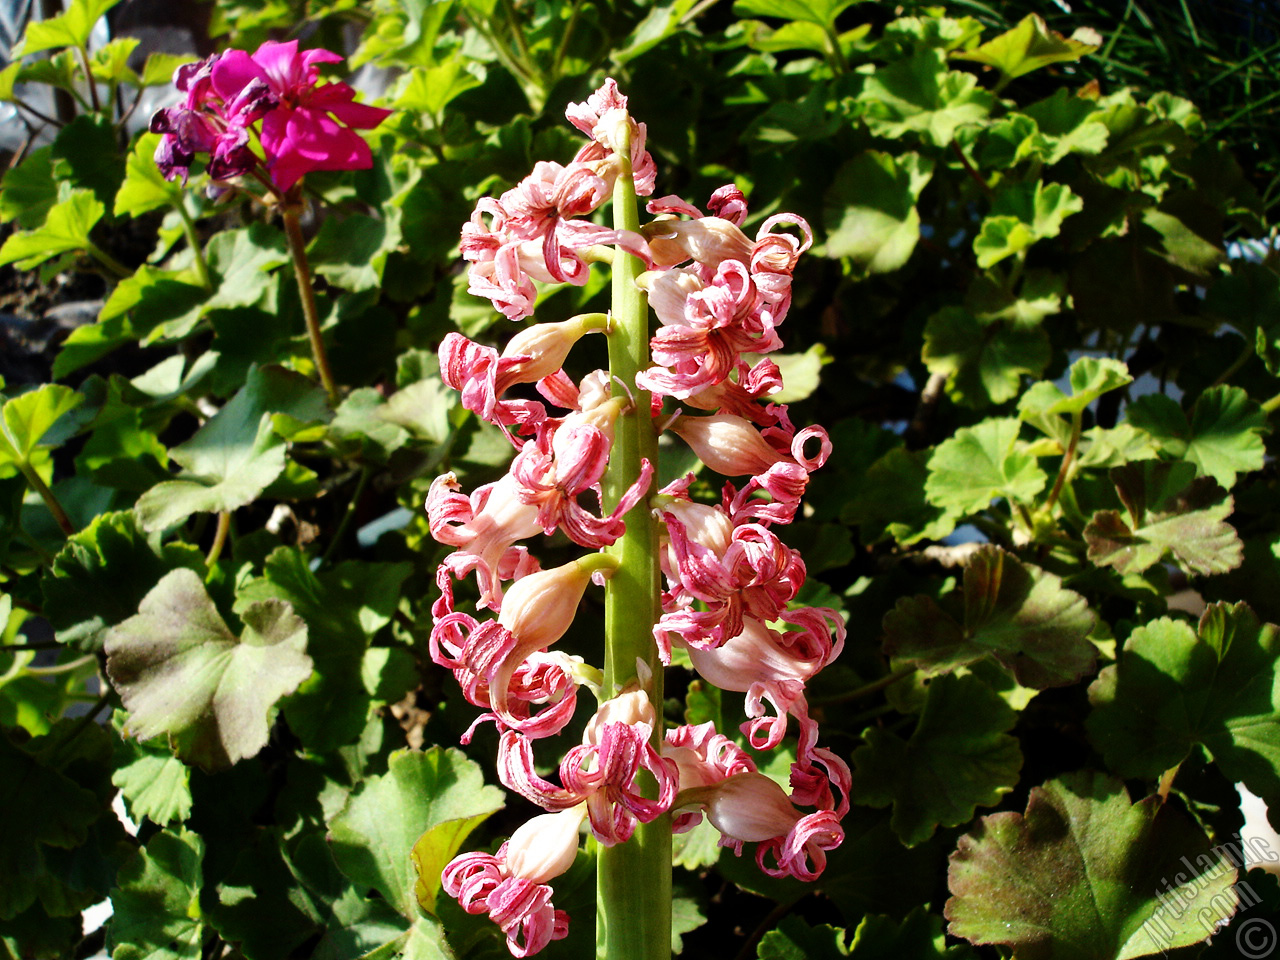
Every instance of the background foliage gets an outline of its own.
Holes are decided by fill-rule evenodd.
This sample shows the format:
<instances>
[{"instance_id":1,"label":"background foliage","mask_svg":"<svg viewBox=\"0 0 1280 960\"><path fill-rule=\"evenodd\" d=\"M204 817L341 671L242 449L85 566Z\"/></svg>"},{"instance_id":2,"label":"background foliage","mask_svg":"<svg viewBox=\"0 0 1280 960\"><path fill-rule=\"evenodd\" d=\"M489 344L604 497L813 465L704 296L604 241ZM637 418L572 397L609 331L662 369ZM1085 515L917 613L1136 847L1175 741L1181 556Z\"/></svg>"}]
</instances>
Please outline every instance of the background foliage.
<instances>
[{"instance_id":1,"label":"background foliage","mask_svg":"<svg viewBox=\"0 0 1280 960\"><path fill-rule=\"evenodd\" d=\"M813 482L813 512L789 530L812 575L802 600L840 608L851 625L847 653L813 689L826 737L856 770L846 841L816 886L771 881L697 831L678 844L675 948L704 956L873 957L1232 955L1229 935L1201 943L1238 905L1260 916L1278 901L1273 880L1200 855L1239 841L1238 781L1279 809L1280 517L1269 418L1280 403L1280 284L1274 251L1275 133L1267 68L1280 40L1266 6L1011 3L889 4L845 0L629 3L218 0L211 32L240 49L283 35L342 50L397 113L375 132L372 170L310 176L310 249L342 402L332 409L316 384L283 236L270 211L163 181L151 160L155 139L124 122L139 91L168 84L176 59L158 53L138 63L129 37L89 51L89 29L111 0L73 0L62 18L32 26L0 80L0 98L21 105L48 84L72 100L0 180L6 270L28 347L7 355L0 421L0 811L0 954L16 957L223 958L502 956L497 929L461 914L431 879L461 846L494 844L527 816L494 786L492 734L480 732L471 759L455 747L474 712L425 654L436 547L420 507L432 477L452 469L471 486L497 478L508 451L443 389L434 348L450 329L502 343L509 325L466 291L454 248L477 197L510 187L537 159L567 159L573 139L558 110L612 74L648 127L662 188L698 202L731 179L749 194L753 220L793 210L817 227L821 245L798 268L785 373L795 418L829 428L836 454ZM588 854L556 890L575 927L547 956L581 956L591 949L592 867ZM676 669L667 716L735 728L740 705ZM33 312L60 299L102 300L91 321L51 339ZM558 320L602 302L594 285L544 298L538 316ZM79 911L109 897L115 913L105 930L83 936ZM599 631L588 610L565 643L594 650ZM118 794L137 831L125 831L110 804Z\"/></svg>"}]
</instances>

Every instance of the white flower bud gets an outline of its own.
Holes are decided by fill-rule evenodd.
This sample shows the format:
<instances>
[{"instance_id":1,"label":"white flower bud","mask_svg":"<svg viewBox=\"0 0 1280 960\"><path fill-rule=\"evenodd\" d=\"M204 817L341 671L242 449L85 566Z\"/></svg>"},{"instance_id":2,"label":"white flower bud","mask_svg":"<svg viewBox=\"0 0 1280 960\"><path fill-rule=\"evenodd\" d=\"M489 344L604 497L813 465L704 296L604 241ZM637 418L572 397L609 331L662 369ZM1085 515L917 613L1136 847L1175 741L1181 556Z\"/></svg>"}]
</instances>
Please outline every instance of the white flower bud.
<instances>
[{"instance_id":1,"label":"white flower bud","mask_svg":"<svg viewBox=\"0 0 1280 960\"><path fill-rule=\"evenodd\" d=\"M730 414L716 414L702 417L679 416L670 424L670 429L685 440L706 466L725 476L759 475L784 458L768 444L755 427L746 419Z\"/></svg>"},{"instance_id":2,"label":"white flower bud","mask_svg":"<svg viewBox=\"0 0 1280 960\"><path fill-rule=\"evenodd\" d=\"M598 571L608 574L618 566L617 558L607 554L595 553L553 569L535 572L518 579L506 590L497 622L520 640L522 645L530 645L537 649L546 648L562 637L573 621L578 605L593 574Z\"/></svg>"},{"instance_id":3,"label":"white flower bud","mask_svg":"<svg viewBox=\"0 0 1280 960\"><path fill-rule=\"evenodd\" d=\"M743 842L758 842L787 835L801 816L778 783L759 773L747 772L733 776L716 787L707 809L708 820L726 837Z\"/></svg>"},{"instance_id":4,"label":"white flower bud","mask_svg":"<svg viewBox=\"0 0 1280 960\"><path fill-rule=\"evenodd\" d=\"M508 842L505 857L506 870L510 875L539 884L546 883L564 873L572 866L578 850L579 828L586 815L586 803L556 813L540 815L531 819L516 830Z\"/></svg>"}]
</instances>

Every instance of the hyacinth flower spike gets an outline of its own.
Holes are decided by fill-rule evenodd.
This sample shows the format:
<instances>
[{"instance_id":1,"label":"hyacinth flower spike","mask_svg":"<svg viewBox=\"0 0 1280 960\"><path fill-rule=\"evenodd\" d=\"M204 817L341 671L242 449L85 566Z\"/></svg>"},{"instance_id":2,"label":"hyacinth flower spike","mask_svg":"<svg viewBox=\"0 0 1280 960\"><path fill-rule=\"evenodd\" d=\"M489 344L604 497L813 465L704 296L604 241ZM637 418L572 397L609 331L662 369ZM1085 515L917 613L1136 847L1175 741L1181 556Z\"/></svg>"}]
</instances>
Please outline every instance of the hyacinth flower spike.
<instances>
[{"instance_id":1,"label":"hyacinth flower spike","mask_svg":"<svg viewBox=\"0 0 1280 960\"><path fill-rule=\"evenodd\" d=\"M671 835L707 818L736 852L755 843L757 862L768 874L814 880L841 839L851 780L846 763L823 745L804 693L808 683L842 648L845 626L834 612L797 603L806 574L803 559L777 533L798 511L809 477L831 453L821 427L794 428L785 406L769 400L784 387L778 365L760 356L782 346L778 328L791 308L791 273L813 237L803 219L771 216L752 239L740 228L748 216L746 197L731 184L714 191L704 213L669 195L648 204L657 221L641 227L637 197L652 194L656 176L644 124L631 119L626 99L610 79L565 115L589 139L567 165L544 160L508 191L479 201L461 236L469 287L511 320L532 316L538 283L584 284L594 262L611 264L610 313L531 324L498 349L451 333L439 347L442 377L477 416L503 430L516 450L506 476L467 495L451 473L434 481L426 503L431 536L454 549L438 568L430 649L435 662L453 671L467 700L500 730L497 763L500 782L549 813L531 820L494 854L463 853L444 871L444 888L471 913L486 913L499 925L514 956L527 955L568 934L570 919L551 905L550 881L571 864L580 825L596 840L598 957L604 960L665 960L670 951ZM675 644L708 682L745 695L738 743L708 724L664 730L662 672ZM709 469L729 478L718 504L694 500L692 474L654 494L650 491L663 426L689 446ZM606 578L603 671L550 648L564 634L590 578ZM581 737L546 773L537 749L569 724L583 686L601 700ZM609 367L574 383L564 371L574 344L593 329L607 334ZM789 790L759 773L750 751L775 750L796 736ZM596 553L543 572L536 557L539 535L556 535ZM455 608L454 591L473 574L484 621ZM608 227L587 218L611 200L613 219ZM667 397L703 414L662 413ZM651 332L645 293L660 323Z\"/></svg>"}]
</instances>

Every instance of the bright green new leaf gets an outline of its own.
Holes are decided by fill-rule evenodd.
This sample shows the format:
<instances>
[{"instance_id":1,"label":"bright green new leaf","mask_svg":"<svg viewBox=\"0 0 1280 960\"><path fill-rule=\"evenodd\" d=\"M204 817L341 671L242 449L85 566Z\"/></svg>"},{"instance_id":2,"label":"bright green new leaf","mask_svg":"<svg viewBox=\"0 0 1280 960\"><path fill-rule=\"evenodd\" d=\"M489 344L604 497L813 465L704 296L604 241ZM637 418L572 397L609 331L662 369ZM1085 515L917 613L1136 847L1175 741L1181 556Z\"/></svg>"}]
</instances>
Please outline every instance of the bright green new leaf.
<instances>
[{"instance_id":1,"label":"bright green new leaf","mask_svg":"<svg viewBox=\"0 0 1280 960\"><path fill-rule=\"evenodd\" d=\"M1127 410L1127 421L1151 434L1164 454L1195 463L1197 475L1213 477L1225 490L1234 487L1238 474L1259 470L1263 467L1265 450L1261 434L1267 430L1267 417L1242 388L1226 385L1208 388L1197 400L1190 421L1175 401L1160 393L1138 398Z\"/></svg>"},{"instance_id":2,"label":"bright green new leaf","mask_svg":"<svg viewBox=\"0 0 1280 960\"><path fill-rule=\"evenodd\" d=\"M91 73L97 81L113 85L126 82L137 85L138 77L128 66L128 61L141 42L139 38L126 36L113 38L103 46L94 50L90 62Z\"/></svg>"},{"instance_id":3,"label":"bright green new leaf","mask_svg":"<svg viewBox=\"0 0 1280 960\"><path fill-rule=\"evenodd\" d=\"M1051 96L1025 108L1023 113L1037 123L1042 144L1041 151L1047 165L1053 165L1071 153L1086 155L1097 155L1106 147L1109 135L1108 127L1092 118L1098 110L1097 102L1073 93L1064 87L1059 89Z\"/></svg>"},{"instance_id":4,"label":"bright green new leaf","mask_svg":"<svg viewBox=\"0 0 1280 960\"><path fill-rule=\"evenodd\" d=\"M6 171L0 183L0 222L14 221L21 227L28 230L36 228L45 222L50 210L58 201L58 185L54 175L51 148L47 146L33 151L27 155L19 165Z\"/></svg>"},{"instance_id":5,"label":"bright green new leaf","mask_svg":"<svg viewBox=\"0 0 1280 960\"><path fill-rule=\"evenodd\" d=\"M972 407L982 407L1005 402L1017 395L1024 375L1039 376L1049 361L1051 353L1047 334L1038 327L1027 327L1000 321L984 324L962 306L947 306L930 317L926 325L922 358L930 372L947 375L946 389L949 396L957 402Z\"/></svg>"},{"instance_id":6,"label":"bright green new leaf","mask_svg":"<svg viewBox=\"0 0 1280 960\"><path fill-rule=\"evenodd\" d=\"M18 59L40 51L65 47L86 47L90 33L97 22L107 11L118 4L121 0L71 0L64 14L44 20L32 19L28 23L22 38L13 50L13 59Z\"/></svg>"},{"instance_id":7,"label":"bright green new leaf","mask_svg":"<svg viewBox=\"0 0 1280 960\"><path fill-rule=\"evenodd\" d=\"M1020 421L1015 418L989 419L969 428L963 428L936 448L928 462L929 476L925 490L927 500L936 506L962 514L980 513L989 507L993 499L1000 497L1023 503L1030 503L1047 483L1047 478L1032 456L1017 449Z\"/></svg>"},{"instance_id":8,"label":"bright green new leaf","mask_svg":"<svg viewBox=\"0 0 1280 960\"><path fill-rule=\"evenodd\" d=\"M994 805L1016 785L1023 758L1017 740L1007 734L1018 717L1005 701L974 676L959 677L939 676L927 687L927 700L911 738L875 726L864 731L865 744L853 753L852 801L859 804L880 807L893 805L892 827L904 844L912 847L930 838L938 826L957 826L971 819L977 807Z\"/></svg>"},{"instance_id":9,"label":"bright green new leaf","mask_svg":"<svg viewBox=\"0 0 1280 960\"><path fill-rule=\"evenodd\" d=\"M171 570L184 567L202 576L206 573L203 555L197 547L181 543L162 544L158 534L146 535L139 530L133 511L101 513L89 526L68 539L41 581L46 613L59 641L93 652L101 648L105 630L133 615L146 594Z\"/></svg>"},{"instance_id":10,"label":"bright green new leaf","mask_svg":"<svg viewBox=\"0 0 1280 960\"><path fill-rule=\"evenodd\" d=\"M1202 942L1214 931L1189 904L1202 904L1229 916L1237 903L1234 866L1208 851L1208 839L1189 817L1154 795L1132 805L1122 783L1099 774L1079 773L1032 789L1025 814L1006 812L985 816L976 830L963 837L951 858L948 879L952 896L946 907L950 933L976 944L1001 944L1013 948L1019 960L1128 960Z\"/></svg>"},{"instance_id":11,"label":"bright green new leaf","mask_svg":"<svg viewBox=\"0 0 1280 960\"><path fill-rule=\"evenodd\" d=\"M29 270L60 254L85 251L93 245L88 234L105 213L105 207L89 189L75 189L50 208L42 225L33 229L12 234L0 248L0 265L16 263L20 270Z\"/></svg>"},{"instance_id":12,"label":"bright green new leaf","mask_svg":"<svg viewBox=\"0 0 1280 960\"><path fill-rule=\"evenodd\" d=\"M812 23L827 27L833 27L836 19L842 11L862 0L736 0L733 6L733 13L739 17L764 16Z\"/></svg>"},{"instance_id":13,"label":"bright green new leaf","mask_svg":"<svg viewBox=\"0 0 1280 960\"><path fill-rule=\"evenodd\" d=\"M1076 61L1098 49L1103 39L1096 31L1088 28L1079 28L1069 39L1050 29L1038 14L1029 14L1013 28L972 50L952 54L958 59L971 60L994 67L1002 73L997 89L1016 78L1053 63Z\"/></svg>"},{"instance_id":14,"label":"bright green new leaf","mask_svg":"<svg viewBox=\"0 0 1280 960\"><path fill-rule=\"evenodd\" d=\"M1126 641L1119 662L1104 669L1088 690L1094 709L1086 723L1091 738L1103 753L1109 766L1126 777L1155 777L1184 761L1196 744L1203 745L1230 781L1240 782L1273 805L1280 797L1280 637L1280 627L1261 623L1247 604L1213 603L1203 614L1196 630L1184 621L1161 618L1136 628Z\"/></svg>"},{"instance_id":15,"label":"bright green new leaf","mask_svg":"<svg viewBox=\"0 0 1280 960\"><path fill-rule=\"evenodd\" d=\"M1128 514L1128 522L1115 510L1097 511L1083 531L1090 560L1099 565L1113 567L1123 574L1141 573L1158 563L1168 554L1189 571L1206 575L1222 573L1241 565L1243 547L1233 527L1225 522L1235 504L1210 477L1193 478L1194 468L1187 462L1174 463L1150 460L1124 464L1111 469L1110 474Z\"/></svg>"},{"instance_id":16,"label":"bright green new leaf","mask_svg":"<svg viewBox=\"0 0 1280 960\"><path fill-rule=\"evenodd\" d=\"M184 830L175 833L166 831L157 834L120 869L118 887L112 894L113 917L108 929L112 960L200 960L205 921L199 903L205 843L200 835Z\"/></svg>"},{"instance_id":17,"label":"bright green new leaf","mask_svg":"<svg viewBox=\"0 0 1280 960\"><path fill-rule=\"evenodd\" d=\"M196 59L191 54L176 54L157 51L148 54L139 80L142 87L163 86L172 83L177 68L184 64L192 62Z\"/></svg>"},{"instance_id":18,"label":"bright green new leaf","mask_svg":"<svg viewBox=\"0 0 1280 960\"><path fill-rule=\"evenodd\" d=\"M1059 577L1023 563L997 547L984 544L965 566L963 588L946 596L940 604L927 595L902 598L883 620L885 655L917 665L927 675L945 674L989 655L1010 671L1020 685L1038 689L1071 684L1093 669L1096 651L1088 639L1096 620L1083 596L1063 587Z\"/></svg>"},{"instance_id":19,"label":"bright green new leaf","mask_svg":"<svg viewBox=\"0 0 1280 960\"><path fill-rule=\"evenodd\" d=\"M366 779L360 793L352 797L342 812L330 822L330 846L340 870L356 884L375 890L410 922L419 915L415 886L418 880L411 857L415 845L427 830L450 821L480 820L503 807L502 790L484 783L480 767L457 750L433 747L424 752L399 751L392 753L387 774ZM459 846L469 829L456 834Z\"/></svg>"},{"instance_id":20,"label":"bright green new leaf","mask_svg":"<svg viewBox=\"0 0 1280 960\"><path fill-rule=\"evenodd\" d=\"M485 78L483 66L459 57L452 57L430 67L414 67L405 76L392 103L394 109L425 113L434 118L440 118L445 107L457 96L482 84Z\"/></svg>"},{"instance_id":21,"label":"bright green new leaf","mask_svg":"<svg viewBox=\"0 0 1280 960\"><path fill-rule=\"evenodd\" d=\"M179 758L209 770L222 769L256 753L266 744L274 710L279 699L295 690L312 672L312 660L306 655L307 627L284 601L266 601L252 605L240 614L246 628L239 639L229 630L196 574L184 567L168 573L142 601L137 615L113 627L106 635L107 671L129 714L128 732L142 741L165 733Z\"/></svg>"},{"instance_id":22,"label":"bright green new leaf","mask_svg":"<svg viewBox=\"0 0 1280 960\"><path fill-rule=\"evenodd\" d=\"M972 243L979 267L985 270L1009 256L1019 254L1038 240L1057 236L1066 217L1083 210L1083 200L1063 184L1038 182L1033 183L1017 183L1002 187L996 195L990 216L984 219L981 232Z\"/></svg>"},{"instance_id":23,"label":"bright green new leaf","mask_svg":"<svg viewBox=\"0 0 1280 960\"><path fill-rule=\"evenodd\" d=\"M183 191L180 184L165 180L154 159L155 149L161 138L158 134L147 134L140 137L127 158L125 178L114 199L114 215L136 217L152 210L181 203Z\"/></svg>"},{"instance_id":24,"label":"bright green new leaf","mask_svg":"<svg viewBox=\"0 0 1280 960\"><path fill-rule=\"evenodd\" d=\"M144 817L161 826L186 820L191 811L190 768L164 748L121 737L116 744L116 768L110 780L120 791L127 802L130 815L136 822ZM119 732L125 728L127 713L117 710L112 723Z\"/></svg>"},{"instance_id":25,"label":"bright green new leaf","mask_svg":"<svg viewBox=\"0 0 1280 960\"><path fill-rule=\"evenodd\" d=\"M1072 426L1064 417L1078 416L1102 394L1127 386L1133 380L1123 362L1109 358L1082 357L1073 364L1069 375L1072 392L1069 396L1049 380L1032 385L1019 399L1018 408L1019 416L1025 421L1032 424L1055 440L1064 451L1070 442Z\"/></svg>"},{"instance_id":26,"label":"bright green new leaf","mask_svg":"<svg viewBox=\"0 0 1280 960\"><path fill-rule=\"evenodd\" d=\"M905 264L915 247L919 236L920 220L915 203L933 172L933 161L912 152L896 156L870 149L846 162L840 169L824 200L824 221L827 227L827 255L834 257L849 257L862 273L891 272Z\"/></svg>"},{"instance_id":27,"label":"bright green new leaf","mask_svg":"<svg viewBox=\"0 0 1280 960\"><path fill-rule=\"evenodd\" d=\"M867 77L858 101L864 105L864 119L872 134L894 140L909 132L915 132L936 147L945 147L951 142L958 127L983 121L987 116L994 101L992 94L978 86L976 77L968 73L946 70L944 52L935 49L919 48L911 58L882 67Z\"/></svg>"},{"instance_id":28,"label":"bright green new leaf","mask_svg":"<svg viewBox=\"0 0 1280 960\"><path fill-rule=\"evenodd\" d=\"M38 388L5 401L0 411L0 476L11 476L17 467L47 461L48 451L39 446L60 419L83 402L84 396L68 387L56 384L44 384Z\"/></svg>"}]
</instances>

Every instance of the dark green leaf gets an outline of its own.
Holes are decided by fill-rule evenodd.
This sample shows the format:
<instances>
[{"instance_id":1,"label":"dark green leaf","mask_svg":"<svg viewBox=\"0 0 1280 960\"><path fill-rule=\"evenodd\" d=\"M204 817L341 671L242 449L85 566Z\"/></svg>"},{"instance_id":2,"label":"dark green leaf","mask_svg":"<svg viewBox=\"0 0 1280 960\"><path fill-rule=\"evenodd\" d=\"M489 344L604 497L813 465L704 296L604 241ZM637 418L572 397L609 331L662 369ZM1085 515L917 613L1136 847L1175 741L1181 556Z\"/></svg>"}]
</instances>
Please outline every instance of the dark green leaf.
<instances>
[{"instance_id":1,"label":"dark green leaf","mask_svg":"<svg viewBox=\"0 0 1280 960\"><path fill-rule=\"evenodd\" d=\"M24 158L22 163L6 172L0 184L0 221L15 221L20 227L30 230L44 223L50 210L58 201L58 186L54 174L51 156L52 148L46 146L33 151Z\"/></svg>"},{"instance_id":2,"label":"dark green leaf","mask_svg":"<svg viewBox=\"0 0 1280 960\"><path fill-rule=\"evenodd\" d=\"M1021 960L1070 957L1074 960L1127 960L1201 942L1215 931L1184 905L1196 902L1234 907L1236 870L1229 862L1204 852L1209 847L1203 833L1186 817L1153 795L1132 806L1121 782L1087 772L1033 788L1024 816L1011 812L988 815L973 833L962 838L952 857L948 880L952 896L946 907L950 933L976 944L1002 944L1013 948Z\"/></svg>"},{"instance_id":3,"label":"dark green leaf","mask_svg":"<svg viewBox=\"0 0 1280 960\"><path fill-rule=\"evenodd\" d=\"M915 846L932 836L937 826L957 826L970 820L978 806L992 806L1017 783L1022 757L1017 740L1007 734L1017 720L1014 711L982 682L974 677L941 676L929 683L927 699L913 734L907 740L888 730L872 727L864 731L865 745L856 750L851 759L854 768L851 799L856 803L879 807L893 804L892 826L905 845Z\"/></svg>"},{"instance_id":4,"label":"dark green leaf","mask_svg":"<svg viewBox=\"0 0 1280 960\"><path fill-rule=\"evenodd\" d=\"M1203 614L1196 630L1183 621L1161 618L1135 629L1126 642L1119 663L1105 668L1089 689L1094 709L1087 722L1090 735L1115 771L1130 777L1155 777L1184 761L1196 744L1203 744L1225 775L1273 804L1280 800L1280 686L1277 682L1277 660L1280 656L1280 627L1261 623L1247 605L1212 604Z\"/></svg>"},{"instance_id":5,"label":"dark green leaf","mask_svg":"<svg viewBox=\"0 0 1280 960\"><path fill-rule=\"evenodd\" d=\"M910 59L899 61L877 70L867 78L858 99L864 106L864 120L873 134L894 140L912 131L936 147L944 147L952 141L957 126L982 122L987 117L994 99L989 92L978 87L976 77L968 73L946 70L944 53L935 49L919 48Z\"/></svg>"},{"instance_id":6,"label":"dark green leaf","mask_svg":"<svg viewBox=\"0 0 1280 960\"><path fill-rule=\"evenodd\" d=\"M1197 400L1190 421L1174 401L1163 394L1153 394L1140 398L1129 407L1127 417L1130 423L1148 432L1167 455L1195 463L1199 476L1211 476L1226 490L1235 485L1238 474L1262 469L1264 459L1264 445L1260 434L1267 429L1266 416L1242 388L1226 385L1208 388Z\"/></svg>"},{"instance_id":7,"label":"dark green leaf","mask_svg":"<svg viewBox=\"0 0 1280 960\"><path fill-rule=\"evenodd\" d=\"M963 589L947 596L941 605L926 595L901 599L883 620L886 655L914 663L928 675L946 673L990 655L1010 671L1021 685L1038 689L1072 683L1093 669L1096 650L1088 639L1096 619L1082 596L1061 586L1059 577L1026 565L997 547L981 546L965 567Z\"/></svg>"},{"instance_id":8,"label":"dark green leaf","mask_svg":"<svg viewBox=\"0 0 1280 960\"><path fill-rule=\"evenodd\" d=\"M1040 376L1050 358L1049 340L1045 332L1037 327L1029 328L1002 322L984 324L961 306L948 306L931 316L926 326L922 359L931 373L947 374L947 394L963 405L978 407L1003 403L1017 395L1024 375Z\"/></svg>"},{"instance_id":9,"label":"dark green leaf","mask_svg":"<svg viewBox=\"0 0 1280 960\"><path fill-rule=\"evenodd\" d=\"M140 532L132 512L116 512L99 515L90 526L69 538L41 582L46 614L57 633L58 640L86 650L100 650L105 630L133 615L144 598L166 573L181 567L202 575L206 572L202 553L195 547L179 543L162 544L159 535L147 536Z\"/></svg>"},{"instance_id":10,"label":"dark green leaf","mask_svg":"<svg viewBox=\"0 0 1280 960\"><path fill-rule=\"evenodd\" d=\"M199 899L202 881L201 870L205 844L200 835L182 830L176 833L166 831L156 834L138 854L120 869L118 889L112 894L113 916L108 930L113 960L200 960L204 925Z\"/></svg>"}]
</instances>

